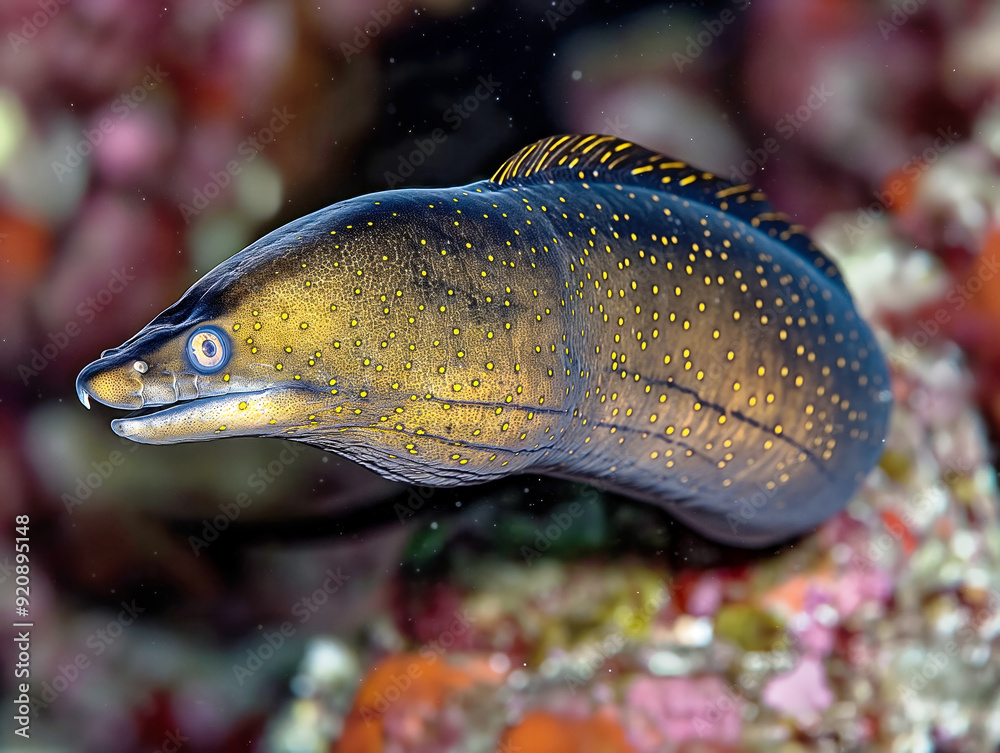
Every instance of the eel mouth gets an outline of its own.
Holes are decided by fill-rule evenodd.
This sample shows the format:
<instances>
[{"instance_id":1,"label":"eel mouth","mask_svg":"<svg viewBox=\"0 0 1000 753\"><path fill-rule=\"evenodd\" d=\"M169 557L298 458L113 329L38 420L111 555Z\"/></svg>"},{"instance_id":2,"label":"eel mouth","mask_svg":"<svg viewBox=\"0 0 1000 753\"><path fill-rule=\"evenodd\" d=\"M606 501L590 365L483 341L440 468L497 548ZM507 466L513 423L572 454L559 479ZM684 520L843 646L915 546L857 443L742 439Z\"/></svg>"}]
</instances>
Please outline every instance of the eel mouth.
<instances>
[{"instance_id":1,"label":"eel mouth","mask_svg":"<svg viewBox=\"0 0 1000 753\"><path fill-rule=\"evenodd\" d=\"M308 388L273 387L253 392L240 392L197 398L165 406L152 406L141 408L122 418L114 419L111 423L112 430L121 437L145 444L169 444L217 439L229 436L272 436L285 435L301 427L326 407L324 399Z\"/></svg>"},{"instance_id":2,"label":"eel mouth","mask_svg":"<svg viewBox=\"0 0 1000 753\"><path fill-rule=\"evenodd\" d=\"M154 406L140 409L126 417L112 420L111 429L121 437L146 444L166 444L214 439L223 436L242 436L261 433L278 424L270 423L280 388L259 391L198 398L167 406Z\"/></svg>"}]
</instances>

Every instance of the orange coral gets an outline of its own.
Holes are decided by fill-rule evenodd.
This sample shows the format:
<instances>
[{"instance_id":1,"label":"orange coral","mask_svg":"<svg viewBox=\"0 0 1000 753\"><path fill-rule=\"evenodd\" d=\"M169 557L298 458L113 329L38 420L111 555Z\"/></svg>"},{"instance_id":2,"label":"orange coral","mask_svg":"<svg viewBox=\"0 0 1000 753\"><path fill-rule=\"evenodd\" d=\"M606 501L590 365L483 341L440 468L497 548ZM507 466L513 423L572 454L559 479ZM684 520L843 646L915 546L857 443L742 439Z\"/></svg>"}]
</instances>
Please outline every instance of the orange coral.
<instances>
[{"instance_id":1,"label":"orange coral","mask_svg":"<svg viewBox=\"0 0 1000 753\"><path fill-rule=\"evenodd\" d=\"M966 290L971 294L973 306L994 322L1000 321L1000 276L995 273L996 260L1000 257L1000 227L992 227L984 239L981 252L969 266L968 277L961 280L965 284L958 294L964 299Z\"/></svg>"},{"instance_id":2,"label":"orange coral","mask_svg":"<svg viewBox=\"0 0 1000 753\"><path fill-rule=\"evenodd\" d=\"M468 689L477 684L496 684L503 677L490 668L486 658L476 658L455 667L437 653L425 649L418 654L401 654L384 657L367 675L360 688L345 722L345 727L340 739L333 749L337 753L381 753L384 739L383 722L386 715L411 716L420 720L441 708L451 694Z\"/></svg>"},{"instance_id":3,"label":"orange coral","mask_svg":"<svg viewBox=\"0 0 1000 753\"><path fill-rule=\"evenodd\" d=\"M499 749L503 751L517 751L521 753L634 753L634 749L627 741L623 730L616 720L606 716L583 719L566 717L543 711L530 712L517 726L507 730L501 738Z\"/></svg>"},{"instance_id":4,"label":"orange coral","mask_svg":"<svg viewBox=\"0 0 1000 753\"><path fill-rule=\"evenodd\" d=\"M915 549L918 543L916 538L899 515L889 509L880 513L880 516L889 532L895 537L899 539L906 555L910 555Z\"/></svg>"},{"instance_id":5,"label":"orange coral","mask_svg":"<svg viewBox=\"0 0 1000 753\"><path fill-rule=\"evenodd\" d=\"M907 163L906 168L900 168L886 176L881 185L881 190L876 194L885 206L897 214L906 214L909 208L913 205L916 194L916 189L928 166L925 162L919 161L914 163Z\"/></svg>"},{"instance_id":6,"label":"orange coral","mask_svg":"<svg viewBox=\"0 0 1000 753\"><path fill-rule=\"evenodd\" d=\"M763 609L773 611L782 614L793 614L804 610L808 593L812 589L821 589L828 592L836 590L836 580L827 562L819 568L805 575L795 575L773 587L761 596L760 604Z\"/></svg>"},{"instance_id":7,"label":"orange coral","mask_svg":"<svg viewBox=\"0 0 1000 753\"><path fill-rule=\"evenodd\" d=\"M21 286L36 282L44 272L51 253L51 239L45 226L21 216L0 212L0 245L6 253L2 257L5 263L3 270L4 281L13 286Z\"/></svg>"}]
</instances>

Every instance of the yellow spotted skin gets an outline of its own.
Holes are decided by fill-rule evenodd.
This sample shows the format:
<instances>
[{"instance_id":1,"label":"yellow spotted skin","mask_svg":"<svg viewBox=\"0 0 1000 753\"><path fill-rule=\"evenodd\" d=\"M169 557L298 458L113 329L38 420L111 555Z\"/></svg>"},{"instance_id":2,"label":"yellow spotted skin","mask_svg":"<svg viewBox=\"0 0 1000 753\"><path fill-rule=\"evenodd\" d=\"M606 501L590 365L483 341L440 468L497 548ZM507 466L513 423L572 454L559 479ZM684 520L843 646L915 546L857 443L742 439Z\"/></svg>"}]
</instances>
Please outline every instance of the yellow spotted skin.
<instances>
[{"instance_id":1,"label":"yellow spotted skin","mask_svg":"<svg viewBox=\"0 0 1000 753\"><path fill-rule=\"evenodd\" d=\"M870 330L858 316L834 265L749 186L734 186L682 163L610 136L557 136L529 146L507 161L492 179L460 188L391 191L344 201L275 231L217 268L133 339L85 369L78 381L79 394L121 407L174 405L150 416L115 421L115 431L139 441L161 443L241 435L285 436L339 452L394 479L437 485L480 482L519 471L583 479L663 506L709 537L739 545L765 545L808 530L841 508L879 457L891 406L885 362ZM226 366L209 375L185 366L185 344L199 327L223 334Z\"/></svg>"}]
</instances>

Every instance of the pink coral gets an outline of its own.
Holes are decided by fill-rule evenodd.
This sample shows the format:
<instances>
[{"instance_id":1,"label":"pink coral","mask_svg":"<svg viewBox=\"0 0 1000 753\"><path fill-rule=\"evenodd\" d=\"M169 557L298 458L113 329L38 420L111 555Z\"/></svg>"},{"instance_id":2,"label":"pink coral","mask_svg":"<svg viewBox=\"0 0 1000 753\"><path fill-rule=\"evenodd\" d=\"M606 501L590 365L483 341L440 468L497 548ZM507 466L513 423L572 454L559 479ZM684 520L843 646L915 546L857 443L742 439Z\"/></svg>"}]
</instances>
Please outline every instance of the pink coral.
<instances>
[{"instance_id":1,"label":"pink coral","mask_svg":"<svg viewBox=\"0 0 1000 753\"><path fill-rule=\"evenodd\" d=\"M762 697L765 704L795 719L802 728L818 722L822 711L829 707L833 700L833 695L828 686L823 665L816 656L805 656L794 669L770 680L763 690Z\"/></svg>"},{"instance_id":2,"label":"pink coral","mask_svg":"<svg viewBox=\"0 0 1000 753\"><path fill-rule=\"evenodd\" d=\"M734 742L739 740L742 725L741 712L744 702L738 688L728 687L719 677L683 678L662 678L640 677L628 689L626 724L629 741L639 751L660 751L668 741L675 744L688 740L708 739L719 742Z\"/></svg>"}]
</instances>

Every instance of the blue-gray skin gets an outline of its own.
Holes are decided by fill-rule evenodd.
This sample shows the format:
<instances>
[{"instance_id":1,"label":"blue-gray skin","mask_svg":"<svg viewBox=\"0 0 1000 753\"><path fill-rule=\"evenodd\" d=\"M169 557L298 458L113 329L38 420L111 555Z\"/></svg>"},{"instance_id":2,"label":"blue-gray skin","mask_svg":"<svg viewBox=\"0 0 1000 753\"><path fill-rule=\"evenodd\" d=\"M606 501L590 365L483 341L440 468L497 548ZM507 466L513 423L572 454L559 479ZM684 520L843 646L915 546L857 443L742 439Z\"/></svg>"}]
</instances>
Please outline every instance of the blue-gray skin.
<instances>
[{"instance_id":1,"label":"blue-gray skin","mask_svg":"<svg viewBox=\"0 0 1000 753\"><path fill-rule=\"evenodd\" d=\"M841 509L880 456L891 406L886 363L868 326L860 319L834 265L748 186L738 186L611 136L556 136L522 149L489 180L458 188L390 191L344 201L279 228L217 267L137 335L83 370L77 381L79 396L121 408L172 406L158 412L112 422L117 434L145 443L169 443L245 435L284 437L317 445L347 456L393 479L432 485L469 484L524 471L578 479L659 504L707 537L739 546L764 546L807 531Z\"/></svg>"}]
</instances>

